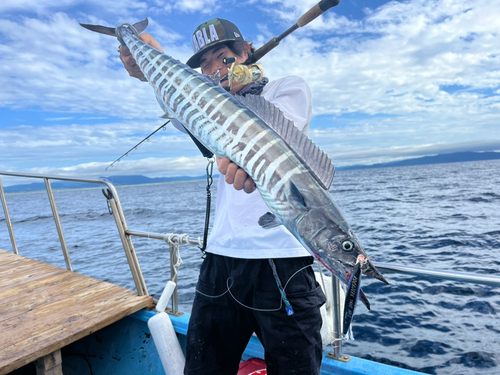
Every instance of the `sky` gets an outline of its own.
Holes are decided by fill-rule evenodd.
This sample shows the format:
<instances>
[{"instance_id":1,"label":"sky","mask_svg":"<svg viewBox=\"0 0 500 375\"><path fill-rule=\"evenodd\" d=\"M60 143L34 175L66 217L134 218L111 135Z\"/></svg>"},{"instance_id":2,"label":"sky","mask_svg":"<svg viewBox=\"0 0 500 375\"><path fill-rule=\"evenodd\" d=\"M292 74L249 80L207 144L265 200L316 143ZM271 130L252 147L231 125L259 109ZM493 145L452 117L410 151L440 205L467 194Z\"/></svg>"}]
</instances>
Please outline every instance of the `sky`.
<instances>
[{"instance_id":1,"label":"sky","mask_svg":"<svg viewBox=\"0 0 500 375\"><path fill-rule=\"evenodd\" d=\"M141 175L152 177L204 175L206 162L189 138L169 125L108 170L111 163L164 123L151 86L129 76L119 59L116 39L83 29L78 23L98 24L115 27L125 22L132 23L148 18L150 22L147 31L159 41L166 53L184 62L191 56L191 34L199 24L215 17L227 19L238 25L244 37L258 48L293 25L317 1L255 0L113 0L4 0L0 5L0 171L86 177L122 175ZM373 0L342 0L339 5L291 35L260 61L266 76L272 80L291 75L301 76L308 84L313 94L313 114L309 135L331 158L336 166L370 164L459 151L500 151L500 3L489 0L417 0L395 1ZM5 186L24 182L15 178L0 177Z\"/></svg>"}]
</instances>

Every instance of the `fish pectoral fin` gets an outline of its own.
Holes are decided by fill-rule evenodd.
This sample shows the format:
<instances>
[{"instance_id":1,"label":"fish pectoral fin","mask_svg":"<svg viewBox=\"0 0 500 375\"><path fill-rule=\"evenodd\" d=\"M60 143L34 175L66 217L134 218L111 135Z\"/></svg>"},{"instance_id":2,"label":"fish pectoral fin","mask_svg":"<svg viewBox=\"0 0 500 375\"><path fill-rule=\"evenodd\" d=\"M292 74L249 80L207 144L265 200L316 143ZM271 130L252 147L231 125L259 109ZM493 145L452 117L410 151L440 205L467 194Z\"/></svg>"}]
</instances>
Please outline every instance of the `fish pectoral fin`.
<instances>
[{"instance_id":1,"label":"fish pectoral fin","mask_svg":"<svg viewBox=\"0 0 500 375\"><path fill-rule=\"evenodd\" d=\"M167 119L174 119L176 118L175 115L172 114L174 113L166 112L162 115L158 117L160 118Z\"/></svg>"},{"instance_id":2,"label":"fish pectoral fin","mask_svg":"<svg viewBox=\"0 0 500 375\"><path fill-rule=\"evenodd\" d=\"M269 229L280 226L282 224L278 218L273 214L271 212L267 212L267 213L260 217L258 223L261 227L265 229Z\"/></svg>"},{"instance_id":3,"label":"fish pectoral fin","mask_svg":"<svg viewBox=\"0 0 500 375\"><path fill-rule=\"evenodd\" d=\"M158 117L162 118L167 119L172 119L176 118L174 112L168 107L164 104L160 96L156 93L155 92L155 96L157 101L164 113L164 114Z\"/></svg>"}]
</instances>

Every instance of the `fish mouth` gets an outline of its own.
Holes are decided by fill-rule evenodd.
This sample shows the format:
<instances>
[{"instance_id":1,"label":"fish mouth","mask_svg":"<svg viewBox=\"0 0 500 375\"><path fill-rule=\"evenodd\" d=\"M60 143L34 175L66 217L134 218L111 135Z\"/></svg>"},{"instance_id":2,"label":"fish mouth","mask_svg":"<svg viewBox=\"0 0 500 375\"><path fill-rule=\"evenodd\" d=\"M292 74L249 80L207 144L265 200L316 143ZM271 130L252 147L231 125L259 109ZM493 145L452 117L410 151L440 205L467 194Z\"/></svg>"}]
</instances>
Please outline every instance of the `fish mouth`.
<instances>
[{"instance_id":1,"label":"fish mouth","mask_svg":"<svg viewBox=\"0 0 500 375\"><path fill-rule=\"evenodd\" d=\"M369 259L362 262L361 269L362 274L379 280L385 284L389 286L389 283L373 264ZM352 279L353 270L355 265L349 264L344 266L345 271L347 279L347 284Z\"/></svg>"},{"instance_id":2,"label":"fish mouth","mask_svg":"<svg viewBox=\"0 0 500 375\"><path fill-rule=\"evenodd\" d=\"M365 263L362 264L361 268L361 272L367 276L374 278L381 281L387 285L389 285L389 283L373 264L368 258Z\"/></svg>"}]
</instances>

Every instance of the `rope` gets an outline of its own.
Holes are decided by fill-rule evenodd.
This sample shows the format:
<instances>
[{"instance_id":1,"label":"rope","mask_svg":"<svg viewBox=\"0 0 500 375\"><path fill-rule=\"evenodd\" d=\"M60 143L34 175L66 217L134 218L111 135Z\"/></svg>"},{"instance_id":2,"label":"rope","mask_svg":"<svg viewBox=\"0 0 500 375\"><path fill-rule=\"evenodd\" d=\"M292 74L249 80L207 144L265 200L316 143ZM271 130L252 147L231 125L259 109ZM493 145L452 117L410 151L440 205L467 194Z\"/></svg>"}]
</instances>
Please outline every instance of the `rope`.
<instances>
[{"instance_id":1,"label":"rope","mask_svg":"<svg viewBox=\"0 0 500 375\"><path fill-rule=\"evenodd\" d=\"M171 278L173 280L177 279L179 269L182 264L182 260L179 249L180 245L189 244L189 235L185 234L180 234L167 233L164 237L164 241L169 245L171 254L171 259L173 256L176 261L173 265L174 273Z\"/></svg>"}]
</instances>

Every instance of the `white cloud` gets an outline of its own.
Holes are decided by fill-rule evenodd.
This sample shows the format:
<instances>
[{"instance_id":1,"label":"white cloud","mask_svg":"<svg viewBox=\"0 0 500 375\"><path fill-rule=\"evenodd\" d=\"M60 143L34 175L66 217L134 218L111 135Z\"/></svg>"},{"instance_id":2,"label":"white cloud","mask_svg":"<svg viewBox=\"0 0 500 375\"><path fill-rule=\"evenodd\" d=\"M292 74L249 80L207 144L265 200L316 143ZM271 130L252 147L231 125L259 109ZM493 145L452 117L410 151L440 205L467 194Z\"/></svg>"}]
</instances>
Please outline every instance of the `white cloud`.
<instances>
[{"instance_id":1,"label":"white cloud","mask_svg":"<svg viewBox=\"0 0 500 375\"><path fill-rule=\"evenodd\" d=\"M333 9L290 36L261 61L267 76L273 79L292 74L304 77L313 91L315 120L310 134L338 165L387 161L392 158L423 155L429 152L461 149L467 145L476 150L489 147L484 139L500 139L498 120L500 113L500 5L492 1L438 0L414 0L401 2L392 1L377 9L366 10L366 17L358 21L337 15ZM112 26L125 19L133 22L153 14L148 31L161 43L168 54L184 62L191 54L189 39L192 29L168 29L172 17L193 17L197 13L223 11L226 19L241 8L228 1L137 2L118 0L106 9L93 0L80 10L81 1L41 2L23 0L0 5L3 17L0 21L0 62L3 70L0 76L0 108L21 109L33 106L58 113L40 117L42 126L0 127L0 145L3 168L21 170L33 167L59 168L77 166L75 171L91 170L93 163L105 164L114 160L160 124L155 118L161 114L150 86L130 78L121 65L116 52L117 40L80 28L78 21ZM279 18L265 23L259 18L257 27L247 33L256 33L257 46L266 42L274 34L269 30L275 22L287 27L318 1L289 2L282 0L247 1ZM154 156L198 155L188 138L172 131L158 137L131 156L128 166L140 165L150 172L155 168L138 162ZM110 116L127 119L118 123L89 126L77 124L83 112L89 119ZM22 7L41 15L9 16Z\"/></svg>"},{"instance_id":2,"label":"white cloud","mask_svg":"<svg viewBox=\"0 0 500 375\"><path fill-rule=\"evenodd\" d=\"M330 113L335 114L354 112L400 114L422 111L458 111L468 113L473 102L476 107L491 109L491 99L475 94L449 94L440 90L440 86L458 84L476 89L493 88L500 84L498 69L500 65L500 41L499 26L485 28L483 24L497 24L494 20L500 13L500 6L477 2L472 5L463 1L463 6L447 7L446 1L432 3L426 7L418 1L408 3L389 3L379 11L368 17L356 34L340 38L322 39L299 38L293 35L280 46L280 52L270 53L265 62L268 74L274 77L289 73L303 76L311 86L314 94L316 114ZM431 7L437 3L441 4L437 10ZM293 62L310 62L307 66L301 63L289 64ZM464 13L467 5L474 9ZM282 66L290 66L284 74ZM466 38L474 34L473 42ZM448 17L441 21L444 13ZM373 33L364 37L365 32Z\"/></svg>"},{"instance_id":3,"label":"white cloud","mask_svg":"<svg viewBox=\"0 0 500 375\"><path fill-rule=\"evenodd\" d=\"M178 0L170 2L173 9L177 9L184 12L191 13L197 12L206 13L213 13L217 11L221 8L220 2L215 0Z\"/></svg>"},{"instance_id":4,"label":"white cloud","mask_svg":"<svg viewBox=\"0 0 500 375\"><path fill-rule=\"evenodd\" d=\"M287 28L298 22L299 18L316 5L319 2L315 0L305 0L292 2L285 0L264 0L260 3L256 1L256 6L258 6L261 12L267 13L274 22L280 22L282 26ZM354 25L358 25L358 21L349 21L346 17L335 14L335 7L334 7L312 21L304 27L295 32L295 34L310 33L320 31L331 33L332 32L337 32L341 30L347 31L346 26L351 30Z\"/></svg>"},{"instance_id":5,"label":"white cloud","mask_svg":"<svg viewBox=\"0 0 500 375\"><path fill-rule=\"evenodd\" d=\"M21 171L36 166L46 166L52 168L69 167L77 164L93 162L102 163L108 165L134 147L163 123L157 120L146 122L127 122L111 124L91 125L70 125L32 126L26 125L0 129L0 150L2 150L2 161L5 169ZM199 152L187 135L182 134L168 124L166 130L157 132L149 141L143 143L130 153L125 159L136 160L151 156L174 157L178 155L197 156Z\"/></svg>"},{"instance_id":6,"label":"white cloud","mask_svg":"<svg viewBox=\"0 0 500 375\"><path fill-rule=\"evenodd\" d=\"M123 160L108 169L110 163L104 162L94 162L78 164L65 167L43 167L29 168L18 171L10 170L13 173L22 173L32 175L84 178L94 178L127 175L141 175L152 178L157 177L196 176L201 176L205 175L206 159L200 156L194 156L190 157L172 157L168 158L152 157L136 160ZM26 184L37 181L20 177L7 176L0 176L3 186L8 186L20 184ZM0 165L0 170L9 170Z\"/></svg>"},{"instance_id":7,"label":"white cloud","mask_svg":"<svg viewBox=\"0 0 500 375\"><path fill-rule=\"evenodd\" d=\"M103 2L99 0L46 0L42 1L32 0L8 0L0 3L0 13L6 13L19 11L25 13L34 13L46 16L58 11L73 9L77 7L83 6L87 9L96 8L98 13L110 16L118 16L129 17L138 13L144 13L148 8L147 2L143 1L127 0L116 0Z\"/></svg>"},{"instance_id":8,"label":"white cloud","mask_svg":"<svg viewBox=\"0 0 500 375\"><path fill-rule=\"evenodd\" d=\"M59 117L57 118L46 118L45 121L61 121L70 120L74 118L72 117Z\"/></svg>"},{"instance_id":9,"label":"white cloud","mask_svg":"<svg viewBox=\"0 0 500 375\"><path fill-rule=\"evenodd\" d=\"M31 173L48 175L75 176L81 177L85 176L89 177L125 175L142 175L152 177L163 177L191 175L203 175L205 170L206 164L205 159L200 156L195 156L191 157L157 158L153 157L136 160L123 160L108 169L109 163L93 162L74 165L66 167L47 167L31 168L24 171L27 173Z\"/></svg>"},{"instance_id":10,"label":"white cloud","mask_svg":"<svg viewBox=\"0 0 500 375\"><path fill-rule=\"evenodd\" d=\"M230 2L227 1L203 0L153 0L151 5L150 10L159 14L165 14L168 18L179 13L184 15L197 14L215 14L229 4Z\"/></svg>"},{"instance_id":11,"label":"white cloud","mask_svg":"<svg viewBox=\"0 0 500 375\"><path fill-rule=\"evenodd\" d=\"M370 147L366 146L352 147L340 147L335 151L328 153L335 166L339 167L357 165L369 165L425 156L443 154L471 151L473 152L500 151L500 139L495 140L484 140L465 142L450 143L445 141L432 144L407 145L387 147Z\"/></svg>"},{"instance_id":12,"label":"white cloud","mask_svg":"<svg viewBox=\"0 0 500 375\"><path fill-rule=\"evenodd\" d=\"M0 77L0 84L3 88L0 93L0 106L16 108L35 106L51 111L102 114L127 118L153 118L161 115L161 111L155 100L153 91L149 85L130 78L124 69L116 51L118 43L116 39L91 32L81 27L76 20L63 13L56 13L46 21L32 18L25 18L18 23L4 19L0 21L0 33L7 41L0 46L0 62L4 73ZM170 53L187 58L190 52L186 46L176 47L172 42L179 39L179 34L169 32L152 19L152 28L169 47Z\"/></svg>"}]
</instances>

